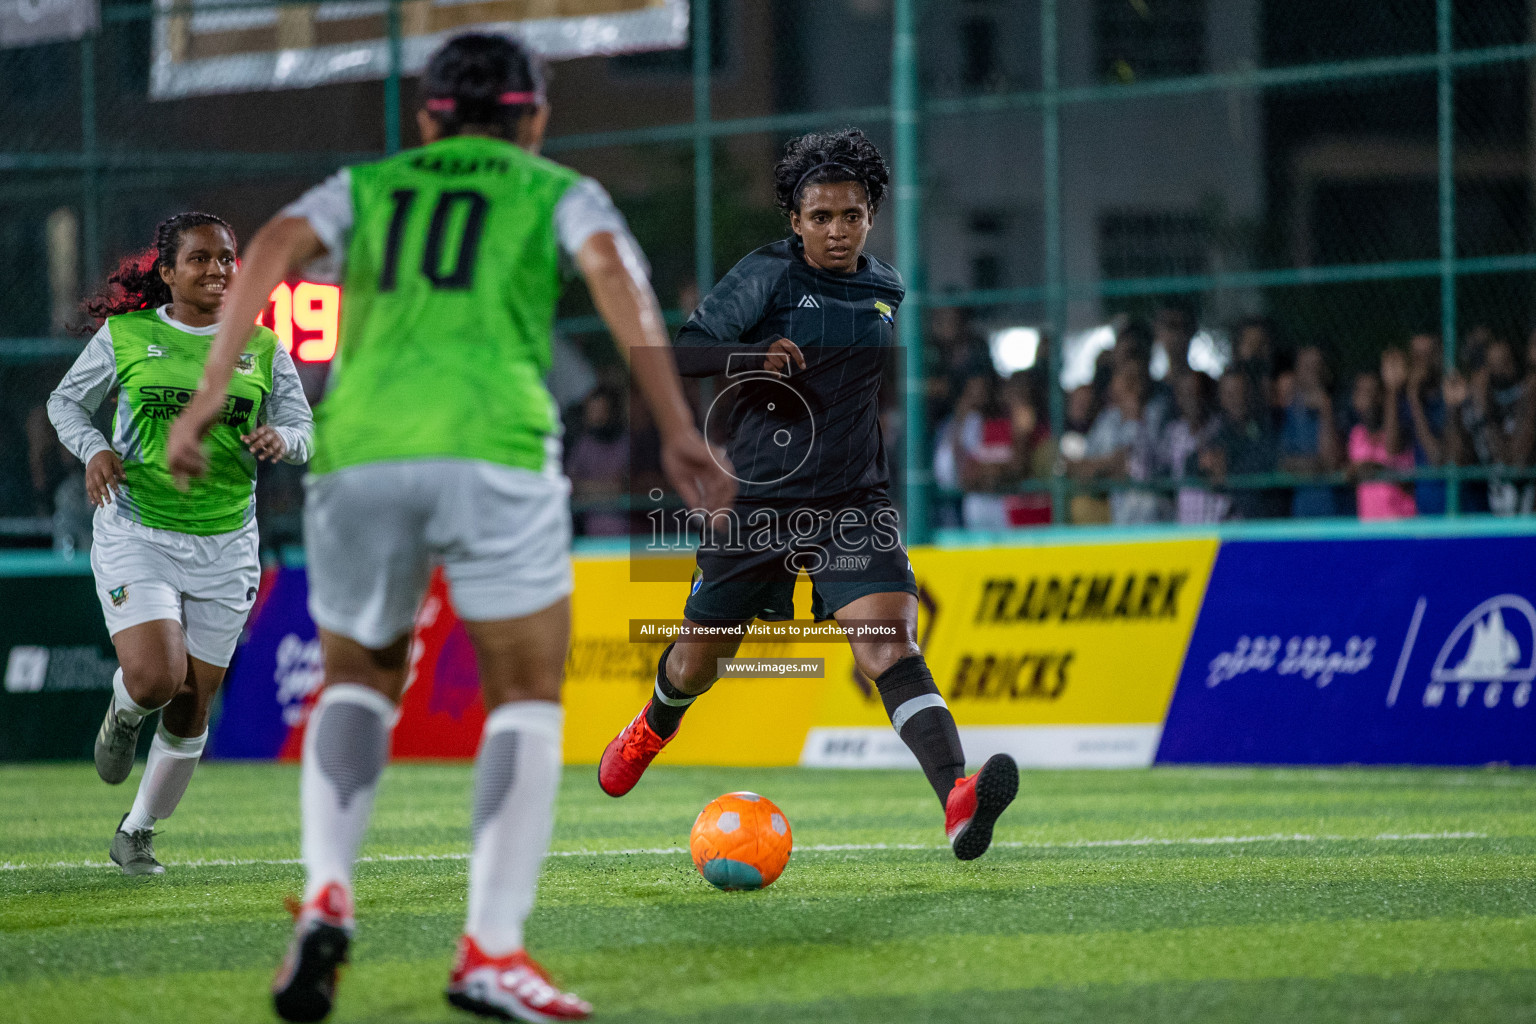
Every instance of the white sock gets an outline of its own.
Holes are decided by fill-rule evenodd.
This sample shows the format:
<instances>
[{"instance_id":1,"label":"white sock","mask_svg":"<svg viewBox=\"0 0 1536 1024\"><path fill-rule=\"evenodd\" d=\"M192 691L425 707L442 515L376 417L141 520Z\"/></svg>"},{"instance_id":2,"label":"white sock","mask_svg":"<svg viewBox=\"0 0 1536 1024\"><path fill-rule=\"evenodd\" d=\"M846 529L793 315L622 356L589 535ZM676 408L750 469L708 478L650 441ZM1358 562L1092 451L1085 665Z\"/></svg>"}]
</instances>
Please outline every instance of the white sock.
<instances>
[{"instance_id":1,"label":"white sock","mask_svg":"<svg viewBox=\"0 0 1536 1024\"><path fill-rule=\"evenodd\" d=\"M113 707L120 719L127 719L130 724L137 724L159 708L146 708L135 702L127 690L122 669L118 667L113 678L113 688L114 694Z\"/></svg>"},{"instance_id":2,"label":"white sock","mask_svg":"<svg viewBox=\"0 0 1536 1024\"><path fill-rule=\"evenodd\" d=\"M377 691L359 684L337 683L324 689L309 718L303 745L301 774L302 854L307 876L304 900L309 903L328 883L339 882L350 892L353 865L369 821L377 783L388 756L390 731L395 713L394 703Z\"/></svg>"},{"instance_id":3,"label":"white sock","mask_svg":"<svg viewBox=\"0 0 1536 1024\"><path fill-rule=\"evenodd\" d=\"M170 817L183 797L205 747L208 736L206 729L200 736L189 738L177 737L167 732L162 721L156 731L132 809L120 827L125 831L132 832L152 829L156 821Z\"/></svg>"},{"instance_id":4,"label":"white sock","mask_svg":"<svg viewBox=\"0 0 1536 1024\"><path fill-rule=\"evenodd\" d=\"M515 701L496 708L487 718L476 763L473 814L473 847L470 860L467 932L490 957L506 955L523 947L523 924L533 907L539 870L550 840L562 761L563 708L557 703L542 701Z\"/></svg>"}]
</instances>

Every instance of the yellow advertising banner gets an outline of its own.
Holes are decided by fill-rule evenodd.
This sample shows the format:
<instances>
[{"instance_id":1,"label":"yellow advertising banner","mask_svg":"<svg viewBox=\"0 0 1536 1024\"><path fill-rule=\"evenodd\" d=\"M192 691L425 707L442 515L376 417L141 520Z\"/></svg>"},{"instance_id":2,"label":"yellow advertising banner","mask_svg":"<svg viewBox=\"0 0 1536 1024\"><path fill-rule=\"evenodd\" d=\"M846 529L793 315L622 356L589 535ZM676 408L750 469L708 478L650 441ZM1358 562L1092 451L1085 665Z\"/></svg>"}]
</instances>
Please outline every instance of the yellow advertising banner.
<instances>
[{"instance_id":1,"label":"yellow advertising banner","mask_svg":"<svg viewBox=\"0 0 1536 1024\"><path fill-rule=\"evenodd\" d=\"M667 642L631 642L631 619L681 619L690 586L685 582L632 582L629 562L624 558L577 559L571 649L567 664L565 754L568 763L595 763L610 739L641 709L652 693L657 661ZM846 645L743 643L741 656L799 656L813 646L815 656L828 658L828 679L746 679L723 681L690 709L686 726L665 754L668 763L734 765L795 765L820 705L821 692L836 674L847 687L852 660ZM693 562L687 558L680 572L663 574L686 579ZM809 584L803 582L796 601L809 602Z\"/></svg>"},{"instance_id":2,"label":"yellow advertising banner","mask_svg":"<svg viewBox=\"0 0 1536 1024\"><path fill-rule=\"evenodd\" d=\"M1007 750L1028 765L1126 765L1150 763L1215 557L1216 540L1193 540L961 550L913 549L911 556L920 587L919 638L940 692L954 713L969 753ZM684 730L664 755L670 763L765 765L795 764L893 766L914 763L889 724L873 684L857 672L846 644L747 642L739 656L824 658L825 676L819 679L724 679L690 710ZM688 587L682 583L633 583L624 559L578 559L573 639L567 678L566 760L589 764L649 697L662 642L631 642L631 619L680 619ZM803 578L795 596L798 615L809 617L810 584Z\"/></svg>"}]
</instances>

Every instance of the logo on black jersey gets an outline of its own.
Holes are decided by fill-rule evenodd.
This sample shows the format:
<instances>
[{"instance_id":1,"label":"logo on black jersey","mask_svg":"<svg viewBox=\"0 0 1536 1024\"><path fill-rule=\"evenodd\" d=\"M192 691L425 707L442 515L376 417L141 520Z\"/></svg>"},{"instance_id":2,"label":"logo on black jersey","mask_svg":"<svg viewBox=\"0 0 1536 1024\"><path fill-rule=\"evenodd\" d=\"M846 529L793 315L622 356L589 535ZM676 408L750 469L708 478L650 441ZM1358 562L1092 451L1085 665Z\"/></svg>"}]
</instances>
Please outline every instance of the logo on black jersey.
<instances>
[{"instance_id":1,"label":"logo on black jersey","mask_svg":"<svg viewBox=\"0 0 1536 1024\"><path fill-rule=\"evenodd\" d=\"M798 308L821 308L820 304L814 296L810 294L806 294L798 304Z\"/></svg>"},{"instance_id":2,"label":"logo on black jersey","mask_svg":"<svg viewBox=\"0 0 1536 1024\"><path fill-rule=\"evenodd\" d=\"M874 305L883 322L889 324L893 324L893 316L891 307L886 303L877 300Z\"/></svg>"}]
</instances>

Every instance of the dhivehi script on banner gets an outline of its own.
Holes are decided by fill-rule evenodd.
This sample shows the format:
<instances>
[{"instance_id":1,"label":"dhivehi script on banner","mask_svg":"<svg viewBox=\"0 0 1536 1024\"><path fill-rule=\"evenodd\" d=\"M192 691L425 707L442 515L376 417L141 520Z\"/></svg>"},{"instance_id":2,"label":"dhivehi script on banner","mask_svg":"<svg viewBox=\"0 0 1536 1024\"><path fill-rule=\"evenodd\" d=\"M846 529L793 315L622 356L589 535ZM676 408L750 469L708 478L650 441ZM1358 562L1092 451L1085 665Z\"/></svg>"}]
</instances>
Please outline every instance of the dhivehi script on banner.
<instances>
[{"instance_id":1,"label":"dhivehi script on banner","mask_svg":"<svg viewBox=\"0 0 1536 1024\"><path fill-rule=\"evenodd\" d=\"M390 57L384 0L335 0L315 4L277 5L259 0L156 0L150 94L157 99L220 93L311 87L330 83L382 78L388 73ZM401 72L418 74L433 50L450 36L470 29L514 33L550 60L683 47L687 40L689 8L688 0L411 0L400 5L402 37Z\"/></svg>"}]
</instances>

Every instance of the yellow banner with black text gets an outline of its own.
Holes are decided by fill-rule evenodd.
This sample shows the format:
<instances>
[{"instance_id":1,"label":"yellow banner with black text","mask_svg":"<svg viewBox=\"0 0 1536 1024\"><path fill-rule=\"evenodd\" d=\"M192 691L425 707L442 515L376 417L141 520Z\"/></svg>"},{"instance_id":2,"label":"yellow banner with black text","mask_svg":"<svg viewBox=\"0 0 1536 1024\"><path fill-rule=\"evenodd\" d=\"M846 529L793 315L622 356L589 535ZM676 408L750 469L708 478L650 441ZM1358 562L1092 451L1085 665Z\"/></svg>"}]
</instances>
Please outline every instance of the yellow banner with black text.
<instances>
[{"instance_id":1,"label":"yellow banner with black text","mask_svg":"<svg viewBox=\"0 0 1536 1024\"><path fill-rule=\"evenodd\" d=\"M1214 538L1177 541L963 550L915 549L910 553L919 585L919 642L973 760L1004 749L1028 765L1126 766L1151 762L1216 554ZM879 766L916 764L890 726L874 684L858 672L847 644L782 640L757 633L742 642L740 658L825 658L824 677L724 678L690 709L682 731L663 757L672 764ZM688 593L686 584L633 582L625 559L577 559L573 635L567 675L566 760L589 764L650 696L664 638L647 641L631 620L677 620ZM803 578L796 592L797 614L808 618L811 585Z\"/></svg>"}]
</instances>

